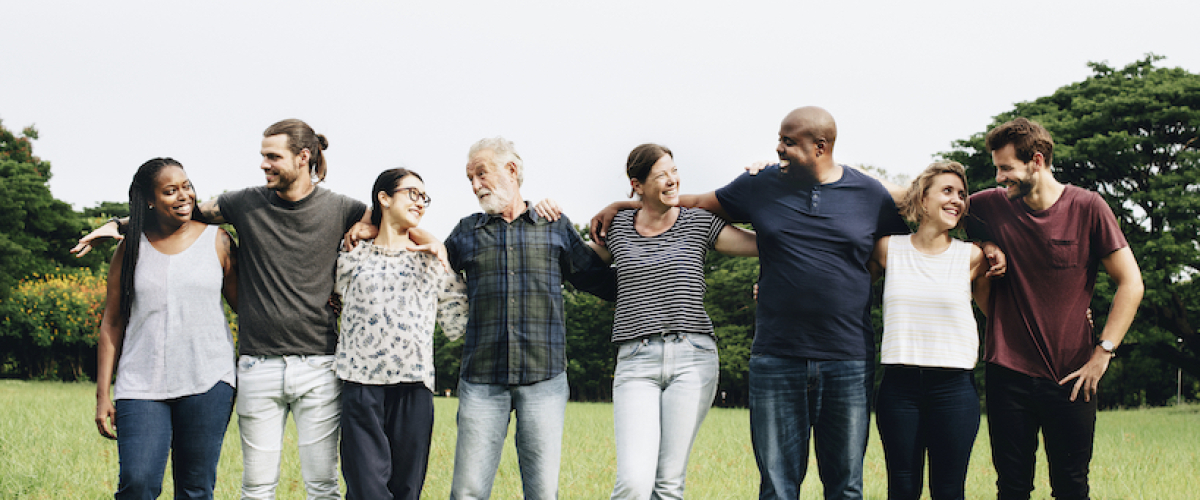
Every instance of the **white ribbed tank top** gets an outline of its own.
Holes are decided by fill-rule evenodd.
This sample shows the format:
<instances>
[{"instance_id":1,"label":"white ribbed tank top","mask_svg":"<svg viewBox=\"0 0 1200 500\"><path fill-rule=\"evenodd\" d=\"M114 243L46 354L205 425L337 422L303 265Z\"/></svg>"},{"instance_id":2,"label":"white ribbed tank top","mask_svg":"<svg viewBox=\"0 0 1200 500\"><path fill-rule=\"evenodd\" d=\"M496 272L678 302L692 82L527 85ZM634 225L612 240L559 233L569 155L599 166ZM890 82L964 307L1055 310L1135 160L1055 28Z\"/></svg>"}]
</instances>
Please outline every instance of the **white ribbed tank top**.
<instances>
[{"instance_id":1,"label":"white ribbed tank top","mask_svg":"<svg viewBox=\"0 0 1200 500\"><path fill-rule=\"evenodd\" d=\"M923 254L912 246L909 235L891 236L888 251L883 302L884 333L881 351L883 364L972 369L977 361L979 338L971 303L970 261L972 249L970 243L953 239L947 250L937 255Z\"/></svg>"}]
</instances>

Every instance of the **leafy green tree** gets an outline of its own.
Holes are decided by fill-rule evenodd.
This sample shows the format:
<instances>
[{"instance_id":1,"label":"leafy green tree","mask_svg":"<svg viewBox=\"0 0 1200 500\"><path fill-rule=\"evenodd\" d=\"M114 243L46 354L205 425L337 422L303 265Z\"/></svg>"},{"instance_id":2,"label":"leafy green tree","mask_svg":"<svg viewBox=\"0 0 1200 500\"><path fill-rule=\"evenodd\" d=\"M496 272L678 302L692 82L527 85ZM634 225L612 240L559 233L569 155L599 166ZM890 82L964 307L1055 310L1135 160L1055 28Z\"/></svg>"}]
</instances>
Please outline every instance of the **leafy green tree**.
<instances>
[{"instance_id":1,"label":"leafy green tree","mask_svg":"<svg viewBox=\"0 0 1200 500\"><path fill-rule=\"evenodd\" d=\"M98 258L76 259L67 252L79 238L83 225L78 215L69 204L54 198L49 190L50 164L33 155L32 143L37 137L36 130L28 126L19 137L6 129L0 120L0 254L5 255L0 261L0 298L7 297L17 280L34 273L49 274L59 267L91 267L99 262Z\"/></svg>"},{"instance_id":2,"label":"leafy green tree","mask_svg":"<svg viewBox=\"0 0 1200 500\"><path fill-rule=\"evenodd\" d=\"M1178 68L1162 68L1155 65L1162 57L1151 55L1118 69L1103 63L1088 63L1094 73L1085 80L1059 88L1052 95L1014 105L1014 109L996 116L989 128L1022 116L1042 123L1053 135L1056 143L1053 162L1058 180L1101 193L1117 216L1142 270L1146 291L1138 316L1127 336L1118 362L1114 363L1101 386L1106 394L1103 404L1125 405L1162 404L1175 395L1175 366L1200 378L1200 344L1195 327L1200 317L1200 298L1195 279L1200 266L1200 153L1200 76ZM994 186L995 169L984 143L985 131L954 143L955 150L942 155L967 165L972 190ZM1092 306L1100 330L1110 307L1115 285L1107 275L1100 273Z\"/></svg>"}]
</instances>

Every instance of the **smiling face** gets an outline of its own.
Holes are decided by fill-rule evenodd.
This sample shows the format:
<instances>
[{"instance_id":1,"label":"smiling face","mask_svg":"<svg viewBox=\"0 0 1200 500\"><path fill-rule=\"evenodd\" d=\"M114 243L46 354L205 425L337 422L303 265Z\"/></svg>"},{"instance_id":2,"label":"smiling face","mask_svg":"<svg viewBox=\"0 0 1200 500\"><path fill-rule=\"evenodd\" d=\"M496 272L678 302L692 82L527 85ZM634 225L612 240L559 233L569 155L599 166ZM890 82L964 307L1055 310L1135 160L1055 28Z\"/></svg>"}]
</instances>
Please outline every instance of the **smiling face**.
<instances>
[{"instance_id":1,"label":"smiling face","mask_svg":"<svg viewBox=\"0 0 1200 500\"><path fill-rule=\"evenodd\" d=\"M470 159L466 169L467 176L480 205L485 213L494 214L500 213L512 204L514 199L518 192L518 183L514 167L509 164L500 164L495 152L487 148L474 154Z\"/></svg>"},{"instance_id":2,"label":"smiling face","mask_svg":"<svg viewBox=\"0 0 1200 500\"><path fill-rule=\"evenodd\" d=\"M653 165L644 182L640 182L636 179L631 179L631 186L640 197L644 204L668 207L679 206L679 189L680 179L678 170L671 156L664 154Z\"/></svg>"},{"instance_id":3,"label":"smiling face","mask_svg":"<svg viewBox=\"0 0 1200 500\"><path fill-rule=\"evenodd\" d=\"M1010 144L992 152L993 162L997 169L995 181L1006 189L1006 194L1009 199L1021 198L1031 193L1036 186L1036 179L1034 174L1042 157L1040 153L1035 153L1030 162L1023 162L1017 157L1014 145Z\"/></svg>"},{"instance_id":4,"label":"smiling face","mask_svg":"<svg viewBox=\"0 0 1200 500\"><path fill-rule=\"evenodd\" d=\"M161 169L155 179L152 193L148 198L155 218L162 226L178 226L191 220L196 203L196 199L191 182L182 168L169 164Z\"/></svg>"},{"instance_id":5,"label":"smiling face","mask_svg":"<svg viewBox=\"0 0 1200 500\"><path fill-rule=\"evenodd\" d=\"M790 119L785 119L781 125L776 151L780 161L780 168L784 175L797 168L812 170L815 152L813 140L803 131L801 126L797 121Z\"/></svg>"},{"instance_id":6,"label":"smiling face","mask_svg":"<svg viewBox=\"0 0 1200 500\"><path fill-rule=\"evenodd\" d=\"M422 218L426 208L424 183L414 175L407 175L399 180L391 194L381 191L377 194L382 210L382 224L395 226L401 230L406 230L417 226ZM413 200L415 193L417 200Z\"/></svg>"},{"instance_id":7,"label":"smiling face","mask_svg":"<svg viewBox=\"0 0 1200 500\"><path fill-rule=\"evenodd\" d=\"M941 229L948 230L957 227L965 214L967 196L965 187L962 180L958 175L951 173L942 173L933 178L922 197L920 225L931 224L937 224Z\"/></svg>"},{"instance_id":8,"label":"smiling face","mask_svg":"<svg viewBox=\"0 0 1200 500\"><path fill-rule=\"evenodd\" d=\"M296 183L301 177L310 175L308 168L308 150L301 150L301 154L293 154L288 147L288 139L286 134L278 134L263 138L261 152L263 160L260 166L266 176L266 187L278 192L285 192Z\"/></svg>"}]
</instances>

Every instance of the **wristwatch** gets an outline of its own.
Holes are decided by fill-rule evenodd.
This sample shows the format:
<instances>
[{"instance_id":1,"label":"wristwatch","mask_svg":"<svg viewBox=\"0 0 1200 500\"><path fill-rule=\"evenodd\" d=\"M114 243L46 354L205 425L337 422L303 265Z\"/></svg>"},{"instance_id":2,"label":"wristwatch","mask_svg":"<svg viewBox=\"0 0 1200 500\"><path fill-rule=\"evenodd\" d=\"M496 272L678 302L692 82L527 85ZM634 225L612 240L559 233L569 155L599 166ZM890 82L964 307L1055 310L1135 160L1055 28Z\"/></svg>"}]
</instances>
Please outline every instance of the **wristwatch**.
<instances>
[{"instance_id":1,"label":"wristwatch","mask_svg":"<svg viewBox=\"0 0 1200 500\"><path fill-rule=\"evenodd\" d=\"M116 224L118 233L124 235L124 228L121 222L119 217L113 216L106 222L112 222Z\"/></svg>"},{"instance_id":2,"label":"wristwatch","mask_svg":"<svg viewBox=\"0 0 1200 500\"><path fill-rule=\"evenodd\" d=\"M1115 345L1111 341L1107 340L1099 340L1096 345L1109 354L1115 356Z\"/></svg>"}]
</instances>

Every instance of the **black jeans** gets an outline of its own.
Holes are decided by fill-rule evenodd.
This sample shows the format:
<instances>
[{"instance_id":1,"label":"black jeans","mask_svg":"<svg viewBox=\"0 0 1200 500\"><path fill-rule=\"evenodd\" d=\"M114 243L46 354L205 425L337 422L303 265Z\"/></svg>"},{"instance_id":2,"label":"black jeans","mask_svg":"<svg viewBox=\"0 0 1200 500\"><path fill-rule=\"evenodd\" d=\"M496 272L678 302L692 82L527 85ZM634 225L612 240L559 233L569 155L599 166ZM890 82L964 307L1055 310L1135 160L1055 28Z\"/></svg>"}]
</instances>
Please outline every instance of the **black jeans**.
<instances>
[{"instance_id":1,"label":"black jeans","mask_svg":"<svg viewBox=\"0 0 1200 500\"><path fill-rule=\"evenodd\" d=\"M419 499L425 479L434 419L433 395L421 382L384 385L367 385L346 381L342 389L341 440L342 470L347 487L347 499Z\"/></svg>"},{"instance_id":2,"label":"black jeans","mask_svg":"<svg viewBox=\"0 0 1200 500\"><path fill-rule=\"evenodd\" d=\"M1073 403L1069 399L1073 384L1061 386L1056 381L1032 377L989 363L986 367L986 399L993 460L997 476L998 499L1028 499L1033 489L1035 454L1038 447L1038 431L1043 435L1049 467L1049 478L1053 496L1059 499L1089 499L1088 473L1093 450L1093 441L1098 398L1092 397L1090 402L1084 402L1081 394Z\"/></svg>"},{"instance_id":3,"label":"black jeans","mask_svg":"<svg viewBox=\"0 0 1200 500\"><path fill-rule=\"evenodd\" d=\"M972 371L963 369L924 368L912 366L884 365L884 376L877 395L876 421L884 449L888 475L888 498L894 500L917 499L921 497L925 458L928 453L931 498L956 500L965 498L965 481L971 453L980 423L980 405Z\"/></svg>"}]
</instances>

